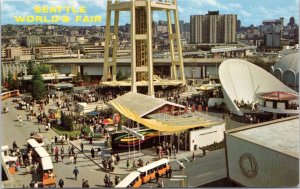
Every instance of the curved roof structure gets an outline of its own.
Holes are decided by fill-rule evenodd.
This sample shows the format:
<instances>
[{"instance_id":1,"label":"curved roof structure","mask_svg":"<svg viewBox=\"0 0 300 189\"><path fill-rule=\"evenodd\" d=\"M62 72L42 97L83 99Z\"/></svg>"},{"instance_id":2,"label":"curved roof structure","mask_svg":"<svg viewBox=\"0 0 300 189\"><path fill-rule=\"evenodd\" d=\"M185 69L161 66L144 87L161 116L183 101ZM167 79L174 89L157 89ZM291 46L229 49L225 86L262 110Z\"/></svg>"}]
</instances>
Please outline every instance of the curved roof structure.
<instances>
[{"instance_id":1,"label":"curved roof structure","mask_svg":"<svg viewBox=\"0 0 300 189\"><path fill-rule=\"evenodd\" d=\"M295 74L299 73L299 64L298 66L299 60L299 53L293 53L282 57L273 67L273 70L280 69L282 72L283 73L288 70L294 71Z\"/></svg>"},{"instance_id":2,"label":"curved roof structure","mask_svg":"<svg viewBox=\"0 0 300 189\"><path fill-rule=\"evenodd\" d=\"M271 74L263 69L247 61L239 59L230 59L223 61L219 68L219 75L223 90L225 101L229 110L233 113L242 116L243 112L238 108L234 101L235 100L247 102L252 102L256 100L256 94L264 92L272 92L276 91L287 92L295 94L295 91L291 89L285 85L275 77Z\"/></svg>"},{"instance_id":3,"label":"curved roof structure","mask_svg":"<svg viewBox=\"0 0 300 189\"><path fill-rule=\"evenodd\" d=\"M110 104L119 112L124 116L143 125L147 127L161 132L174 133L183 132L181 131L193 128L206 127L211 127L224 122L223 120L213 119L209 116L204 116L186 117L182 116L174 118L175 117L164 115L167 117L162 119L152 118L148 119L143 117L145 116L161 107L165 104L173 106L176 106L176 110L182 106L177 104L176 104L160 99L137 93L129 92L117 98L110 101ZM171 119L165 119L169 117ZM175 119L177 121L171 121Z\"/></svg>"}]
</instances>

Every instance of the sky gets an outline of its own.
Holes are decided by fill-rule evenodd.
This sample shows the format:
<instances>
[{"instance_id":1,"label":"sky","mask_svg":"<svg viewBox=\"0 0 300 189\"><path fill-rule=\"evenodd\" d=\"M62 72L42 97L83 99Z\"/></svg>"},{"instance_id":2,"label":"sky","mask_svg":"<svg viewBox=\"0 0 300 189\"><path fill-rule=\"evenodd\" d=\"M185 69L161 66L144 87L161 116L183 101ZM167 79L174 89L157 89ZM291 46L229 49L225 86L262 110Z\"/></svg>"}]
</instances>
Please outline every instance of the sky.
<instances>
[{"instance_id":1,"label":"sky","mask_svg":"<svg viewBox=\"0 0 300 189\"><path fill-rule=\"evenodd\" d=\"M45 16L48 20L55 16L69 16L71 20L68 23L64 22L57 22L56 24L85 26L92 25L96 25L101 26L105 25L106 9L106 0L25 0L1 0L1 24L16 24L15 16ZM178 0L178 7L179 19L189 23L190 15L197 15L206 14L210 10L212 11L219 10L220 14L237 14L238 19L241 20L242 26L248 26L252 24L257 26L262 24L262 20L271 19L276 19L280 17L285 17L285 24L287 24L291 16L295 17L297 23L299 19L299 0ZM65 12L59 14L57 13L34 13L34 6L63 6L61 7L69 6L74 7L76 10L82 6L86 7L86 14L68 14ZM81 19L85 16L102 16L102 22L82 22L82 20L75 22L75 16L82 16ZM130 17L128 12L121 12L120 17L120 25L130 22ZM153 15L154 20L166 20L165 14L155 12ZM24 22L23 24L33 24Z\"/></svg>"}]
</instances>

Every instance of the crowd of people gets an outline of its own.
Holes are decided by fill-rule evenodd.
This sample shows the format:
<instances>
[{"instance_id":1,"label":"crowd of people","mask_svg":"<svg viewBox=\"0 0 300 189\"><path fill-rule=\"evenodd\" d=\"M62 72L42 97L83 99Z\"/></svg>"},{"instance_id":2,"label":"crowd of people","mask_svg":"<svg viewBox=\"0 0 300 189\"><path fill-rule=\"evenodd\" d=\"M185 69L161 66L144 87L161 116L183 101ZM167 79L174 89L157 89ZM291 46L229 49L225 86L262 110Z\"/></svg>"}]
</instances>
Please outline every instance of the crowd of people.
<instances>
[{"instance_id":1,"label":"crowd of people","mask_svg":"<svg viewBox=\"0 0 300 189\"><path fill-rule=\"evenodd\" d=\"M287 107L287 109L295 110L299 110L299 104L298 104L294 102L290 103L289 103Z\"/></svg>"}]
</instances>

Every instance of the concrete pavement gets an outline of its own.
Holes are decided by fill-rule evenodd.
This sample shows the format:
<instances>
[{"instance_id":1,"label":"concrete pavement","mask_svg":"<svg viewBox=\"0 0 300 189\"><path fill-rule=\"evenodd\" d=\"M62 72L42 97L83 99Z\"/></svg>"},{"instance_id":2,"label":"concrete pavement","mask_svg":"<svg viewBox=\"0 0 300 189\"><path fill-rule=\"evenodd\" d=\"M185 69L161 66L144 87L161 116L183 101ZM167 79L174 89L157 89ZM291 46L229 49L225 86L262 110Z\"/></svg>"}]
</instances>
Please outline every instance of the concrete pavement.
<instances>
[{"instance_id":1,"label":"concrete pavement","mask_svg":"<svg viewBox=\"0 0 300 189\"><path fill-rule=\"evenodd\" d=\"M76 166L78 167L80 173L77 181L74 180L72 173L75 165L71 163L67 154L68 145L64 145L65 153L64 162L53 163L55 172L57 176L57 183L60 178L63 178L66 187L81 187L81 179L88 179L90 187L100 187L104 186L103 178L105 174L110 174L114 182L114 175L119 175L122 179L132 171L132 163L134 158L142 158L146 162L152 162L158 160L155 149L149 149L141 150L141 152L136 151L135 154L127 152L119 153L121 160L118 165L114 165L115 168L113 172L107 172L102 169L102 159L96 155L95 159L91 157L90 149L93 147L96 153L98 147L106 151L106 155L111 152L104 145L104 140L93 140L93 145L88 145L89 141L78 139L80 140L70 141L70 145L75 146L78 158ZM177 158L184 161L186 168L184 173L189 177L185 180L186 186L198 186L220 178L226 177L225 164L225 154L223 150L208 152L206 157L200 158L202 151L198 150L195 152L196 158L196 162L189 162L185 160L185 156L191 161L192 152L187 152L179 151ZM8 99L3 102L9 106L9 113L3 114L1 115L2 121L1 127L3 135L2 136L2 145L8 144L11 148L13 140L15 140L19 146L24 147L32 131L38 132L38 125L36 120L30 121L24 121L22 126L16 121L17 115L20 114L24 120L26 120L26 110L18 110L13 107L18 104L12 103L12 99ZM24 174L25 170L23 167L20 172L13 175L15 186L13 187L22 187L22 185L28 186L31 181L34 181L38 178L30 174ZM42 135L45 136L46 141L50 142L52 137L59 135L52 130L46 131L42 129ZM179 183L166 178L162 178L165 186L170 187L178 187ZM171 165L173 169L173 175L181 175L181 172L177 171L178 167L176 160L171 157ZM143 187L157 186L153 181L142 186ZM84 152L80 153L80 143L84 142ZM127 159L129 159L131 167L128 170L126 166ZM51 154L52 161L54 162L54 156ZM57 145L60 149L62 145Z\"/></svg>"}]
</instances>

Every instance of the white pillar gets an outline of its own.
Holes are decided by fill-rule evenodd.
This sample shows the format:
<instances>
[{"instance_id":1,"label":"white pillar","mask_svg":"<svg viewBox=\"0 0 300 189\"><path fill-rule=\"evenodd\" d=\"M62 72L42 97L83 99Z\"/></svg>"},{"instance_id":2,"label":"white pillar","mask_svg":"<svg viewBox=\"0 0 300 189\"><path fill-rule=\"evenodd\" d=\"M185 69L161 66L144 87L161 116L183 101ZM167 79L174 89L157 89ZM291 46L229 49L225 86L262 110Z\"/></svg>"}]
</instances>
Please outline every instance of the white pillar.
<instances>
[{"instance_id":1,"label":"white pillar","mask_svg":"<svg viewBox=\"0 0 300 189\"><path fill-rule=\"evenodd\" d=\"M175 25L176 37L177 44L178 56L179 67L181 76L181 80L184 81L185 81L185 76L183 63L182 52L181 41L179 25L178 14L177 1L175 0L173 0L174 4L175 2L176 8L177 9L173 10L174 14Z\"/></svg>"},{"instance_id":2,"label":"white pillar","mask_svg":"<svg viewBox=\"0 0 300 189\"><path fill-rule=\"evenodd\" d=\"M117 62L116 64L117 56L117 51L119 39L118 34L119 17L119 11L115 11L114 22L114 35L115 37L113 45L113 51L112 66L113 66L112 73L112 80L115 81L116 81L116 70Z\"/></svg>"},{"instance_id":3,"label":"white pillar","mask_svg":"<svg viewBox=\"0 0 300 189\"><path fill-rule=\"evenodd\" d=\"M166 10L167 18L167 22L169 35L170 45L170 51L171 67L171 77L173 80L177 80L178 79L177 76L177 71L175 62L174 53L175 53L174 48L174 38L172 36L173 33L172 28L172 24L170 10Z\"/></svg>"},{"instance_id":4,"label":"white pillar","mask_svg":"<svg viewBox=\"0 0 300 189\"><path fill-rule=\"evenodd\" d=\"M112 1L107 1L107 6L106 21L106 25L105 38L105 42L104 57L103 74L102 81L107 81L108 69L108 65L109 51L110 35L110 29L111 13L111 7Z\"/></svg>"},{"instance_id":5,"label":"white pillar","mask_svg":"<svg viewBox=\"0 0 300 189\"><path fill-rule=\"evenodd\" d=\"M147 40L148 58L148 95L154 97L154 93L153 78L153 63L152 46L152 23L151 6L151 0L148 0L147 3L146 8L147 6Z\"/></svg>"},{"instance_id":6,"label":"white pillar","mask_svg":"<svg viewBox=\"0 0 300 189\"><path fill-rule=\"evenodd\" d=\"M135 36L136 32L135 21L135 0L132 0L130 8L131 10L131 91L133 92L137 92L136 79L136 41Z\"/></svg>"}]
</instances>

